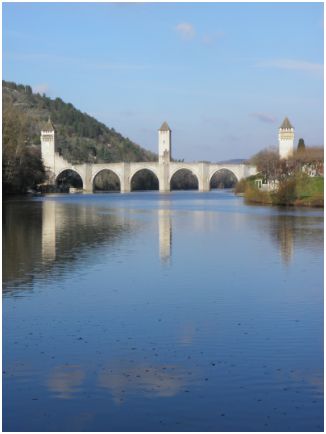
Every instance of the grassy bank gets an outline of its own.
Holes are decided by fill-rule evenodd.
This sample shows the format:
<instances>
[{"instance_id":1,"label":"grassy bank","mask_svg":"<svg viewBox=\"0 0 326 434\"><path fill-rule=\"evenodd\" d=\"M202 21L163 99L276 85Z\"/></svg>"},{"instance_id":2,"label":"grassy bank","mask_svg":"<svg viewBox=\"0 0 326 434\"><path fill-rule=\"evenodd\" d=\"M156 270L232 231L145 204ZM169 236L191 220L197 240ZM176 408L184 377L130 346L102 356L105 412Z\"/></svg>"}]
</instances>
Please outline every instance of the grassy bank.
<instances>
[{"instance_id":1,"label":"grassy bank","mask_svg":"<svg viewBox=\"0 0 326 434\"><path fill-rule=\"evenodd\" d=\"M293 205L324 207L324 177L304 177L306 178L301 177L296 184L296 197Z\"/></svg>"},{"instance_id":2,"label":"grassy bank","mask_svg":"<svg viewBox=\"0 0 326 434\"><path fill-rule=\"evenodd\" d=\"M287 179L280 182L277 190L272 192L262 191L256 187L254 179L250 179L243 181L236 189L236 193L243 193L246 200L251 203L255 203L277 205L297 206L320 207L324 206L324 177L312 177L302 174L300 176L290 177Z\"/></svg>"}]
</instances>

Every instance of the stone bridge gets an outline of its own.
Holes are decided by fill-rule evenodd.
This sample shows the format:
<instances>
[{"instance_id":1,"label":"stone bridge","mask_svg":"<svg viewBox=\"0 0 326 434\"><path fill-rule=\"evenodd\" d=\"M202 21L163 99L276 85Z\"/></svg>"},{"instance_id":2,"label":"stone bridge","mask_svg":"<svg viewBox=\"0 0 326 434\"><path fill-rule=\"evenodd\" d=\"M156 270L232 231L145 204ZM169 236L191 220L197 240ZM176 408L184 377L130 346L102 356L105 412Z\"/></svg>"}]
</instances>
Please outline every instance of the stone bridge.
<instances>
[{"instance_id":1,"label":"stone bridge","mask_svg":"<svg viewBox=\"0 0 326 434\"><path fill-rule=\"evenodd\" d=\"M158 179L159 187L159 192L167 192L171 190L171 180L174 174L181 170L185 170L189 171L197 178L199 191L209 191L212 177L220 170L225 169L233 173L237 180L244 178L257 173L256 168L245 164L218 164L205 162L189 163L171 161L171 131L165 122L159 131L159 162L132 162L110 163L88 163L73 165L67 161L55 151L54 134L54 129L49 119L48 123L41 133L42 158L52 183L55 183L59 176L66 170L71 170L77 173L81 177L83 184L83 190L91 193L94 189L94 181L96 176L101 172L105 170L113 172L120 179L120 192L130 192L132 179L138 172L146 169L153 173Z\"/></svg>"}]
</instances>

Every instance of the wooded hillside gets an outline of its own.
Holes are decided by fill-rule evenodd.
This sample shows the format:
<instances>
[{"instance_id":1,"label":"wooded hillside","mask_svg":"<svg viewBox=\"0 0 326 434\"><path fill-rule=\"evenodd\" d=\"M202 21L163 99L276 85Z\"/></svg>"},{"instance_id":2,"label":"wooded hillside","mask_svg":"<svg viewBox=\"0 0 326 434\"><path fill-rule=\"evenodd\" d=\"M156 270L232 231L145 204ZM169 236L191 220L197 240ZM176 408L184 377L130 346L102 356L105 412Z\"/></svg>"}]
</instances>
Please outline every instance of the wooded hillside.
<instances>
[{"instance_id":1,"label":"wooded hillside","mask_svg":"<svg viewBox=\"0 0 326 434\"><path fill-rule=\"evenodd\" d=\"M103 124L87 114L80 111L71 104L65 102L59 98L52 99L47 96L33 93L31 87L10 82L2 81L3 97L3 110L7 112L12 111L22 114L26 119L28 125L25 140L25 145L40 145L40 130L50 116L56 130L56 150L61 152L63 157L72 163L76 164L86 162L150 161L156 160L157 156L153 153L144 149L119 133Z\"/></svg>"}]
</instances>

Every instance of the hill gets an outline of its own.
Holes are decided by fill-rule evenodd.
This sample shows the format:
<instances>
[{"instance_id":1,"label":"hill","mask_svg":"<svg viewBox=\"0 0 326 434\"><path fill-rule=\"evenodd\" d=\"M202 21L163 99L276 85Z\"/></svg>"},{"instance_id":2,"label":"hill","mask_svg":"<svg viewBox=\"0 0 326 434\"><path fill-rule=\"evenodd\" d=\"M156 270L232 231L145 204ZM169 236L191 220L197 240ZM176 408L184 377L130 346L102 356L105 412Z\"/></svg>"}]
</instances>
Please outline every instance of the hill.
<instances>
[{"instance_id":1,"label":"hill","mask_svg":"<svg viewBox=\"0 0 326 434\"><path fill-rule=\"evenodd\" d=\"M44 95L33 93L31 86L17 84L12 82L2 81L3 99L3 110L7 116L11 114L15 117L20 116L25 117L26 128L24 142L27 145L36 147L40 146L40 129L50 116L56 130L56 150L61 152L63 157L74 164L90 162L149 161L157 160L157 155L144 149L129 139L90 116L76 109L71 103L67 103L59 98L52 99Z\"/></svg>"}]
</instances>

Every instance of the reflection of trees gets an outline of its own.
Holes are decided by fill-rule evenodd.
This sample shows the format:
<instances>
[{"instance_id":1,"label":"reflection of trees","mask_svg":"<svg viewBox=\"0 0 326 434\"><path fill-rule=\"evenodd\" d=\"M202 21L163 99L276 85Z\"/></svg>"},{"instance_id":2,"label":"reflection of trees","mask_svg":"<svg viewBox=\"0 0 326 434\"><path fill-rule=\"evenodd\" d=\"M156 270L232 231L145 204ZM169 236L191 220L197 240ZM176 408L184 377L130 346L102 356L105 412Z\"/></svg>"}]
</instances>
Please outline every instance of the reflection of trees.
<instances>
[{"instance_id":1,"label":"reflection of trees","mask_svg":"<svg viewBox=\"0 0 326 434\"><path fill-rule=\"evenodd\" d=\"M290 215L278 215L272 220L270 228L272 239L276 242L279 247L284 264L289 264L292 258L294 246L304 245L305 247L310 246L315 249L319 245L322 249L323 243L323 221L321 217Z\"/></svg>"},{"instance_id":2,"label":"reflection of trees","mask_svg":"<svg viewBox=\"0 0 326 434\"><path fill-rule=\"evenodd\" d=\"M3 226L2 230L3 240L3 278L4 290L6 290L6 284L13 280L18 281L24 280L25 282L32 279L31 271L33 270L34 266L40 259L42 247L41 231L42 225L42 204L37 202L31 207L29 201L11 201L3 203Z\"/></svg>"},{"instance_id":3,"label":"reflection of trees","mask_svg":"<svg viewBox=\"0 0 326 434\"><path fill-rule=\"evenodd\" d=\"M45 200L41 201L11 201L3 203L3 247L5 251L3 255L3 273L4 291L13 291L15 286L19 289L19 283L27 283L33 280L35 275L39 278L45 277L51 266L58 265L57 269L61 274L68 265L79 260L90 250L105 244L117 242L125 232L131 232L131 225L123 220L123 216L105 213L99 206L89 206L79 203L61 203L54 200Z\"/></svg>"},{"instance_id":4,"label":"reflection of trees","mask_svg":"<svg viewBox=\"0 0 326 434\"><path fill-rule=\"evenodd\" d=\"M278 227L276 233L276 238L279 244L280 253L285 264L289 264L291 260L293 254L294 230L294 226L295 224L293 219L284 218L284 216L280 216L278 219Z\"/></svg>"}]
</instances>

